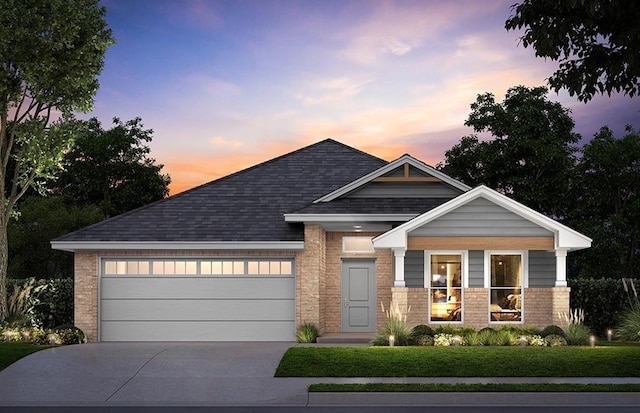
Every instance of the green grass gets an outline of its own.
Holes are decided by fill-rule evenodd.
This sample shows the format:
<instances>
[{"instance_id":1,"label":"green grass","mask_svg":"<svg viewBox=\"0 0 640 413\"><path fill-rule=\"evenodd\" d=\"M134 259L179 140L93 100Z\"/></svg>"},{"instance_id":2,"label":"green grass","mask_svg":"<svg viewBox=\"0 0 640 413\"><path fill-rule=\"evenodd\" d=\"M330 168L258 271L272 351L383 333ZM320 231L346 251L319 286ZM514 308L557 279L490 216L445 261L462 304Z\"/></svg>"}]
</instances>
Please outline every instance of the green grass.
<instances>
[{"instance_id":1,"label":"green grass","mask_svg":"<svg viewBox=\"0 0 640 413\"><path fill-rule=\"evenodd\" d=\"M507 392L640 392L640 385L636 384L582 384L560 383L556 384L544 383L518 384L502 384L498 383L486 384L439 384L411 383L407 384L385 383L350 384L341 384L322 383L309 385L308 392L498 392L502 393Z\"/></svg>"},{"instance_id":2,"label":"green grass","mask_svg":"<svg viewBox=\"0 0 640 413\"><path fill-rule=\"evenodd\" d=\"M51 346L36 345L34 344L18 342L0 342L0 370L2 370L18 360L28 355L41 350L51 347Z\"/></svg>"},{"instance_id":3,"label":"green grass","mask_svg":"<svg viewBox=\"0 0 640 413\"><path fill-rule=\"evenodd\" d=\"M640 377L640 346L606 346L593 348L587 347L457 347L297 347L289 349L282 359L276 373L276 377Z\"/></svg>"}]
</instances>

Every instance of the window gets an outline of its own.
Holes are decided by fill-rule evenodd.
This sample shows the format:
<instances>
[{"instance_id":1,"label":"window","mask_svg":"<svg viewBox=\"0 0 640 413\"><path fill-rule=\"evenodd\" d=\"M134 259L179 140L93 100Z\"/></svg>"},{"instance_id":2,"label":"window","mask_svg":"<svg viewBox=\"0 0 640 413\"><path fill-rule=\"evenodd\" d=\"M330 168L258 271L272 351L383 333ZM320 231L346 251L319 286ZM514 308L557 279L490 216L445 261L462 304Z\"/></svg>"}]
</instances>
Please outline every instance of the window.
<instances>
[{"instance_id":1,"label":"window","mask_svg":"<svg viewBox=\"0 0 640 413\"><path fill-rule=\"evenodd\" d=\"M280 259L187 259L169 260L159 259L147 259L143 260L137 259L103 259L103 276L118 276L122 275L137 276L145 275L168 276L192 276L196 275L211 276L272 276L276 275L293 276L293 258Z\"/></svg>"},{"instance_id":2,"label":"window","mask_svg":"<svg viewBox=\"0 0 640 413\"><path fill-rule=\"evenodd\" d=\"M462 286L464 262L464 253L455 253L439 252L437 253L426 253L425 258L425 283L429 291L429 320L432 322L462 322L463 291Z\"/></svg>"},{"instance_id":3,"label":"window","mask_svg":"<svg viewBox=\"0 0 640 413\"><path fill-rule=\"evenodd\" d=\"M372 237L358 236L344 236L343 239L343 252L352 253L373 253L375 252L372 241Z\"/></svg>"},{"instance_id":4,"label":"window","mask_svg":"<svg viewBox=\"0 0 640 413\"><path fill-rule=\"evenodd\" d=\"M524 253L517 253L509 252L507 253L490 253L486 261L489 267L490 301L490 320L493 322L522 322L523 294L523 289L525 277L524 270L525 266L524 263L526 256Z\"/></svg>"}]
</instances>

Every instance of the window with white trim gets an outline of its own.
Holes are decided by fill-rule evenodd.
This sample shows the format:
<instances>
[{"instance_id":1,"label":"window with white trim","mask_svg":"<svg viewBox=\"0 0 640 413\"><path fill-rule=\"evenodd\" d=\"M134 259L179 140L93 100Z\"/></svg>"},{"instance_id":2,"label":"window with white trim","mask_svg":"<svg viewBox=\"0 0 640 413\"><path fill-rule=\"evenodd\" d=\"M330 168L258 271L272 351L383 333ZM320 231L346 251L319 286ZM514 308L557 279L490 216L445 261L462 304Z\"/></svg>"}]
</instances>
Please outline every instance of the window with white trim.
<instances>
[{"instance_id":1,"label":"window with white trim","mask_svg":"<svg viewBox=\"0 0 640 413\"><path fill-rule=\"evenodd\" d=\"M251 259L222 258L210 259L118 259L104 258L102 272L104 276L235 276L293 276L294 267L293 260L288 258L284 259L261 258Z\"/></svg>"},{"instance_id":2,"label":"window with white trim","mask_svg":"<svg viewBox=\"0 0 640 413\"><path fill-rule=\"evenodd\" d=\"M500 253L488 253L487 265L488 269L490 318L491 322L522 322L523 299L525 276L525 266L526 254L517 252L504 252Z\"/></svg>"},{"instance_id":3,"label":"window with white trim","mask_svg":"<svg viewBox=\"0 0 640 413\"><path fill-rule=\"evenodd\" d=\"M436 251L432 252L425 252L425 287L428 288L429 310L429 322L462 322L463 308L463 285L464 273L466 266L466 254L462 252Z\"/></svg>"}]
</instances>

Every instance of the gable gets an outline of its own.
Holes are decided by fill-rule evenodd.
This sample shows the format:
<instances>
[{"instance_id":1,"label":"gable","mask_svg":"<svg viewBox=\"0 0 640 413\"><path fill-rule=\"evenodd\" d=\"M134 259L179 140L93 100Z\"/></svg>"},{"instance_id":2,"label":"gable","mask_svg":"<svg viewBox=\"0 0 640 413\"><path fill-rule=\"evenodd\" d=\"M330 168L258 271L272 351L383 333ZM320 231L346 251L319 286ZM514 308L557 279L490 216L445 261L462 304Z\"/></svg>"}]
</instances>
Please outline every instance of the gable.
<instances>
[{"instance_id":1,"label":"gable","mask_svg":"<svg viewBox=\"0 0 640 413\"><path fill-rule=\"evenodd\" d=\"M315 202L330 202L340 198L453 198L469 190L468 186L419 161L408 155L403 156L371 173L356 180L316 200Z\"/></svg>"},{"instance_id":2,"label":"gable","mask_svg":"<svg viewBox=\"0 0 640 413\"><path fill-rule=\"evenodd\" d=\"M548 237L554 236L552 232L522 217L487 199L479 197L409 232L407 236L421 236L425 237L444 236L496 237L503 236Z\"/></svg>"}]
</instances>

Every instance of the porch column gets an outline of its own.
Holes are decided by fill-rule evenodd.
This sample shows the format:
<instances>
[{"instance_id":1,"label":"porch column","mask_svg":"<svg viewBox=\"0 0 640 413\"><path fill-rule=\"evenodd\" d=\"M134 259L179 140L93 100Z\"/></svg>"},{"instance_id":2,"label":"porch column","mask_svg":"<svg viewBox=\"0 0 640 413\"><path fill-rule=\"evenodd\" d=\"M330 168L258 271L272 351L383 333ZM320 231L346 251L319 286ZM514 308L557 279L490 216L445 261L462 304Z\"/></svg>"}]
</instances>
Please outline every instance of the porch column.
<instances>
[{"instance_id":1,"label":"porch column","mask_svg":"<svg viewBox=\"0 0 640 413\"><path fill-rule=\"evenodd\" d=\"M405 287L404 270L404 261L406 250L405 248L393 248L395 259L395 274L394 287Z\"/></svg>"},{"instance_id":2,"label":"porch column","mask_svg":"<svg viewBox=\"0 0 640 413\"><path fill-rule=\"evenodd\" d=\"M567 287L566 270L566 265L567 249L559 249L555 251L556 259L556 276L555 287L559 287L562 288Z\"/></svg>"}]
</instances>

